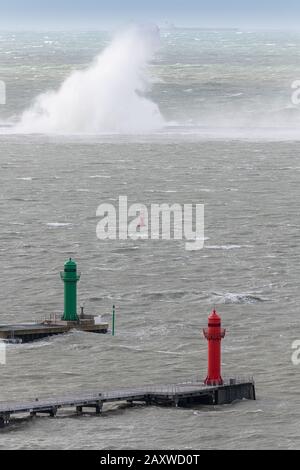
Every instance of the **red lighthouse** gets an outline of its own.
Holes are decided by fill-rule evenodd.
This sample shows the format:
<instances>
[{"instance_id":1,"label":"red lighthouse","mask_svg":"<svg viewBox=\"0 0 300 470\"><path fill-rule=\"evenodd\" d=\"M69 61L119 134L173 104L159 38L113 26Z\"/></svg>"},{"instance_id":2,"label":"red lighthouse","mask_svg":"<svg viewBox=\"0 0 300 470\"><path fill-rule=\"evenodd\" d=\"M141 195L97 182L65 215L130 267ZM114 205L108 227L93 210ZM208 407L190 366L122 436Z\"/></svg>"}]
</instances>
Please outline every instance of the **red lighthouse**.
<instances>
[{"instance_id":1,"label":"red lighthouse","mask_svg":"<svg viewBox=\"0 0 300 470\"><path fill-rule=\"evenodd\" d=\"M215 309L214 309L208 318L208 328L203 329L204 335L208 341L208 374L205 380L205 385L223 385L223 380L221 376L221 340L225 335L225 329L221 328L221 319L217 313Z\"/></svg>"}]
</instances>

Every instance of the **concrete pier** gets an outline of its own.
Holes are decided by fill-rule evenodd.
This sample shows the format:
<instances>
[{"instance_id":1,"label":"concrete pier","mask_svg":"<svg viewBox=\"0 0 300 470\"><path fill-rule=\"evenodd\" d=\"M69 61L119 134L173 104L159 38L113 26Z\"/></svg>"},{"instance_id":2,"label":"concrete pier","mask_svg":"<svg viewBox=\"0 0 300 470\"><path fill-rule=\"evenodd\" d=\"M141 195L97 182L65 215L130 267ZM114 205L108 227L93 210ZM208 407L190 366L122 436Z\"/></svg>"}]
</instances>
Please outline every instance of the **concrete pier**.
<instances>
[{"instance_id":1,"label":"concrete pier","mask_svg":"<svg viewBox=\"0 0 300 470\"><path fill-rule=\"evenodd\" d=\"M255 400L255 384L253 378L232 378L227 380L221 385L206 385L199 381L177 383L147 386L134 388L118 389L107 391L95 391L93 392L46 399L36 399L32 401L10 402L0 402L0 427L4 427L9 424L12 416L35 416L39 414L55 417L60 410L73 410L78 415L82 414L84 410L90 409L94 409L96 414L101 414L104 404L112 402L124 402L133 405L136 403L148 405L183 407L193 407L199 405L219 405L232 403L233 401L242 399Z\"/></svg>"},{"instance_id":2,"label":"concrete pier","mask_svg":"<svg viewBox=\"0 0 300 470\"><path fill-rule=\"evenodd\" d=\"M96 324L94 318L87 318L72 322L70 321L50 320L39 323L28 323L9 325L0 325L0 339L9 342L25 343L51 336L67 333L73 329L86 332L98 333L102 333L104 334L108 332L109 325L106 323L102 323Z\"/></svg>"}]
</instances>

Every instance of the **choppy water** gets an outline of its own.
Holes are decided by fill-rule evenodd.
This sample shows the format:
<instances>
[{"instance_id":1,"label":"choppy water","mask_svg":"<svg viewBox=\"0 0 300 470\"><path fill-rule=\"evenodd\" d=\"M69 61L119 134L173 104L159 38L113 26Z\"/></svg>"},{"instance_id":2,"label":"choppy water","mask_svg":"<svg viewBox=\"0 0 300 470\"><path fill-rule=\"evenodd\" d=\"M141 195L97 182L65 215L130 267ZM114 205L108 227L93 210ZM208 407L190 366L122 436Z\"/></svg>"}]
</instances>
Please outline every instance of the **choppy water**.
<instances>
[{"instance_id":1,"label":"choppy water","mask_svg":"<svg viewBox=\"0 0 300 470\"><path fill-rule=\"evenodd\" d=\"M1 259L1 323L37 319L62 309L63 287L58 274L66 257L74 256L83 275L79 285L79 296L90 313L102 313L109 321L112 303L117 305L117 337L74 333L29 345L9 345L6 366L1 366L0 400L91 389L175 381L206 373L206 342L201 334L211 307L216 305L227 331L223 346L223 375L255 375L258 401L191 410L154 408L113 409L101 416L41 418L16 424L0 434L1 448L255 448L300 448L300 428L299 395L300 368L291 364L292 342L300 338L299 319L299 200L300 142L263 140L205 139L201 133L189 133L186 121L183 130L142 137L61 137L2 135L0 139L1 191L0 249ZM212 106L210 98L230 86L233 94L243 91L251 102L268 103L278 88L282 107L288 93L282 84L296 78L300 62L298 37L276 37L280 47L260 45L275 42L267 34L241 40L237 33L203 33L192 31L171 34L163 39L163 46L153 65L153 74L164 80L155 84L151 95L167 119L183 123L185 118L201 120L203 101L217 114L224 108ZM71 68L85 64L96 54L106 39L97 34L79 34L17 35L2 34L1 73L8 82L8 105L1 108L1 117L6 119L20 112L38 92L57 85ZM156 203L205 203L205 248L197 252L186 252L183 241L148 241L100 242L96 237L96 209L101 202L115 202L121 194L128 195L129 202ZM262 81L269 69L270 90ZM267 92L262 97L254 82ZM235 97L223 99L231 106ZM214 76L221 87L211 83ZM256 100L249 98L250 89Z\"/></svg>"}]
</instances>

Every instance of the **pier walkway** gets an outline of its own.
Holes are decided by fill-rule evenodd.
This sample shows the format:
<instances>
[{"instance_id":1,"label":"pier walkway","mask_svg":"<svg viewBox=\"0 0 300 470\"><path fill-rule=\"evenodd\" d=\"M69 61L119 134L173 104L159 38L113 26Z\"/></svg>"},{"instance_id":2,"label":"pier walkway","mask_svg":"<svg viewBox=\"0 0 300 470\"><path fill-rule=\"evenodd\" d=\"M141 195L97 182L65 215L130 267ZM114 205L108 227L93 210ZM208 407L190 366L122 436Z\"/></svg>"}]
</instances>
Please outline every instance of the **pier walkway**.
<instances>
[{"instance_id":1,"label":"pier walkway","mask_svg":"<svg viewBox=\"0 0 300 470\"><path fill-rule=\"evenodd\" d=\"M114 402L126 402L130 404L141 403L146 405L167 406L190 407L201 404L220 404L231 403L236 400L243 399L250 399L255 400L255 386L253 378L232 378L227 380L221 385L212 385L208 386L199 381L185 382L173 384L151 385L147 385L142 387L122 388L109 391L95 391L87 393L75 394L70 394L66 396L47 398L37 398L33 400L26 400L18 402L0 402L0 427L7 425L10 421L12 416L24 417L24 415L34 416L38 414L44 414L55 417L60 409L73 409L77 414L81 414L84 409L90 408L95 409L96 414L100 414L104 404Z\"/></svg>"}]
</instances>

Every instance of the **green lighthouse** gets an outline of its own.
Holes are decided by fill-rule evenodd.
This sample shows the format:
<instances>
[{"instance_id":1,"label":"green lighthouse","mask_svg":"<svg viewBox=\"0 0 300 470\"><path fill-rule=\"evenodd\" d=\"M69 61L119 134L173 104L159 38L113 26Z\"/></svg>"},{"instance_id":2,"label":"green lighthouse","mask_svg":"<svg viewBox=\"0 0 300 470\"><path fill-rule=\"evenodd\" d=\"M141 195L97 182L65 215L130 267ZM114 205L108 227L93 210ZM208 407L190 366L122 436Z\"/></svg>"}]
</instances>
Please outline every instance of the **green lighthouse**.
<instances>
[{"instance_id":1,"label":"green lighthouse","mask_svg":"<svg viewBox=\"0 0 300 470\"><path fill-rule=\"evenodd\" d=\"M79 319L77 313L77 283L80 279L80 274L77 274L77 265L75 261L70 258L64 265L64 271L60 273L62 279L64 283L64 314L61 320L68 321L78 321Z\"/></svg>"}]
</instances>

